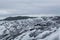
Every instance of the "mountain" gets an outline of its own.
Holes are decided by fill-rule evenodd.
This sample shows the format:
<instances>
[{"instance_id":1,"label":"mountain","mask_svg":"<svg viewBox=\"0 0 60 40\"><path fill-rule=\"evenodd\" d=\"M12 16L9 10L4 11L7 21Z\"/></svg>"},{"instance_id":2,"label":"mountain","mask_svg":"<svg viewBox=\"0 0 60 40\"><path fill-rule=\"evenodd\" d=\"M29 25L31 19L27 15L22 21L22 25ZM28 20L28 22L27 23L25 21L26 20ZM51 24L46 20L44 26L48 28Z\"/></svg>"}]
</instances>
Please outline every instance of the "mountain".
<instances>
[{"instance_id":1,"label":"mountain","mask_svg":"<svg viewBox=\"0 0 60 40\"><path fill-rule=\"evenodd\" d=\"M13 20L17 20L26 19L31 18L35 18L37 17L33 17L25 16L18 16L14 17L8 17L2 20L10 21Z\"/></svg>"},{"instance_id":2,"label":"mountain","mask_svg":"<svg viewBox=\"0 0 60 40\"><path fill-rule=\"evenodd\" d=\"M35 18L28 19L22 20L24 19L20 20L21 19L17 20L7 21L3 20L5 21L0 21L0 40L60 40L60 18L59 20L60 16L56 16L52 17L53 16L49 17L43 16L45 17L41 16L43 17Z\"/></svg>"}]
</instances>

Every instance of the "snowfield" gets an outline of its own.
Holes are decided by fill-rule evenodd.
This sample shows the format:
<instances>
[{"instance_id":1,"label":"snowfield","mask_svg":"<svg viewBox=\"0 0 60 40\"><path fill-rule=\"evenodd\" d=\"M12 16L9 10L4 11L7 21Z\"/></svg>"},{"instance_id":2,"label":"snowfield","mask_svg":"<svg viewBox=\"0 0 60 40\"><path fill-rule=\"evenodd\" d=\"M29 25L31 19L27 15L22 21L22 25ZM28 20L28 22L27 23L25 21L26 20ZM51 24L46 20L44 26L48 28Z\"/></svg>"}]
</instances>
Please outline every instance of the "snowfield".
<instances>
[{"instance_id":1,"label":"snowfield","mask_svg":"<svg viewBox=\"0 0 60 40\"><path fill-rule=\"evenodd\" d=\"M0 21L0 40L60 40L60 16L55 16L53 17L42 17L30 19L16 20L8 21L4 20L6 21Z\"/></svg>"}]
</instances>

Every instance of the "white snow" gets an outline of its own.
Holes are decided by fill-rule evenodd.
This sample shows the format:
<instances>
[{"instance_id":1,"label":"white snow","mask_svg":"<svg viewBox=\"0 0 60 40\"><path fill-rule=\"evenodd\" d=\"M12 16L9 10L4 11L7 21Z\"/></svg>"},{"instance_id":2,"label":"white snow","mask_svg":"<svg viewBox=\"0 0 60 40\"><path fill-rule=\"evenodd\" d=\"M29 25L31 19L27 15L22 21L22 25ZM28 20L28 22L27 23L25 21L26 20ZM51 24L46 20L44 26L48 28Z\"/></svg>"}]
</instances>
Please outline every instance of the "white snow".
<instances>
[{"instance_id":1,"label":"white snow","mask_svg":"<svg viewBox=\"0 0 60 40\"><path fill-rule=\"evenodd\" d=\"M3 39L1 40L8 38L7 40L9 40L12 36L12 39L10 40L13 40L13 37L16 36L14 39L15 40L34 40L32 39L39 40L60 40L60 24L59 23L55 23L57 22L52 20L54 18L53 16L51 20L49 17L43 17L47 20L42 19L44 18L42 17L43 18L39 17L41 18L28 19L22 20L8 21L0 21L0 40L2 36ZM32 34L32 36L31 37L28 35ZM6 34L10 35L8 36L5 35L5 33ZM47 22L49 25L47 27ZM7 37L4 37L4 35L6 36ZM36 26L35 27L35 25L36 25Z\"/></svg>"}]
</instances>

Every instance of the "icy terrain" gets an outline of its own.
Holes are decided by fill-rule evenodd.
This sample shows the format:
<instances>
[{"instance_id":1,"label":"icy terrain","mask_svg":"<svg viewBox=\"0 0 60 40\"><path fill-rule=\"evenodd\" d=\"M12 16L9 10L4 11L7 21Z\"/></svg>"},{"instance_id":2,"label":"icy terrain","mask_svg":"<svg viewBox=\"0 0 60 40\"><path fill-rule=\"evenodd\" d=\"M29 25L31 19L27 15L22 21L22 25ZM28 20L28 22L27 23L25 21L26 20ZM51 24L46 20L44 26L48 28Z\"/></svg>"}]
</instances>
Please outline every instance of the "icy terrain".
<instances>
[{"instance_id":1,"label":"icy terrain","mask_svg":"<svg viewBox=\"0 0 60 40\"><path fill-rule=\"evenodd\" d=\"M43 17L30 19L17 20L9 21L0 21L0 40L60 40L60 17L59 16L56 16L52 17Z\"/></svg>"}]
</instances>

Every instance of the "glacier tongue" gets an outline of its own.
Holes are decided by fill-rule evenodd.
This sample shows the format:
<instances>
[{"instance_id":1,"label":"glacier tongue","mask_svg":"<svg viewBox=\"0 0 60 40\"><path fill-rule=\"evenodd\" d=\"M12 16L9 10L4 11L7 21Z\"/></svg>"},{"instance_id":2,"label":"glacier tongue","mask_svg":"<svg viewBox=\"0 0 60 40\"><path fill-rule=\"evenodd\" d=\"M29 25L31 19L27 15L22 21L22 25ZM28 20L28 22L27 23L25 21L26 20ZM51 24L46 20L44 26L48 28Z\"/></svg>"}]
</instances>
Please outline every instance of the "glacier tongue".
<instances>
[{"instance_id":1,"label":"glacier tongue","mask_svg":"<svg viewBox=\"0 0 60 40\"><path fill-rule=\"evenodd\" d=\"M60 20L58 16L54 17L43 17L30 19L20 20L6 21L0 21L0 40L60 40L60 21L58 20Z\"/></svg>"}]
</instances>

